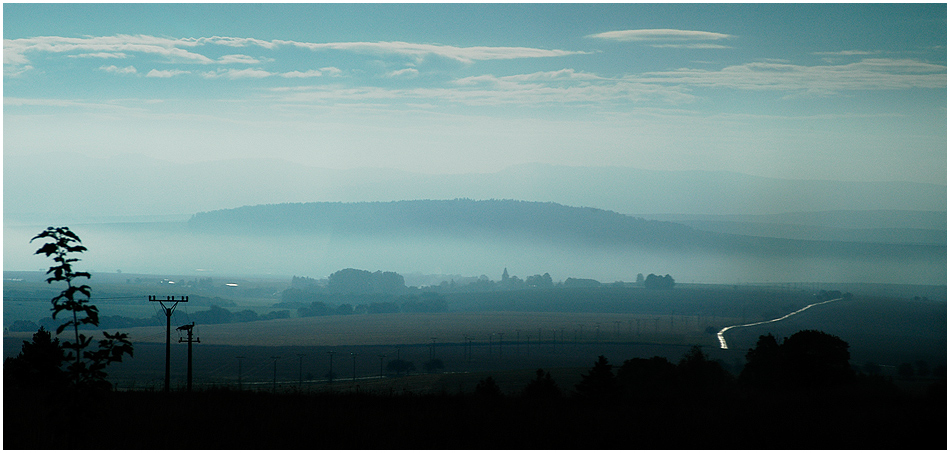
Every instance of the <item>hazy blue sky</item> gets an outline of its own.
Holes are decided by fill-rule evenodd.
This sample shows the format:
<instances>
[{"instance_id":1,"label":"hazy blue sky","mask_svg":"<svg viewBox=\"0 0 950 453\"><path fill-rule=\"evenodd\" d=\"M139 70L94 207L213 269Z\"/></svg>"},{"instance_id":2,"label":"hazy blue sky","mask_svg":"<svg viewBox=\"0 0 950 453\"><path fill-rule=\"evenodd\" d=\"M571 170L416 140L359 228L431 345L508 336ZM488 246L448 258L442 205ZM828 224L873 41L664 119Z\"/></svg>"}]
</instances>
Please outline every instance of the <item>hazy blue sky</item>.
<instances>
[{"instance_id":1,"label":"hazy blue sky","mask_svg":"<svg viewBox=\"0 0 950 453\"><path fill-rule=\"evenodd\" d=\"M477 5L131 4L4 4L4 156L63 151L98 157L135 153L180 163L234 158L270 156L312 166L332 168L383 167L430 173L492 172L519 163L731 171L784 178L917 181L946 184L947 136L947 5L760 5L738 4Z\"/></svg>"}]
</instances>

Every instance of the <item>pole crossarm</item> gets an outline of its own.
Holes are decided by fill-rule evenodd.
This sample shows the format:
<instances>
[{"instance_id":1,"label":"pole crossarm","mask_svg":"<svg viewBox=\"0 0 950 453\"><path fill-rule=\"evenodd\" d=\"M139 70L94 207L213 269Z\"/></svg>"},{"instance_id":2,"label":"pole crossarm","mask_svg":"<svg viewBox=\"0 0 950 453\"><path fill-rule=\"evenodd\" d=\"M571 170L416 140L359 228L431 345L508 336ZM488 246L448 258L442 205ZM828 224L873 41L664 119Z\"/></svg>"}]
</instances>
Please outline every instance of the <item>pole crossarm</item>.
<instances>
[{"instance_id":1,"label":"pole crossarm","mask_svg":"<svg viewBox=\"0 0 950 453\"><path fill-rule=\"evenodd\" d=\"M150 294L147 299L151 302L159 302L166 317L166 351L164 392L168 394L170 387L170 335L171 325L170 321L172 314L179 303L184 302L188 302L188 296L181 296L180 299L175 296L166 296L162 299ZM166 302L171 303L170 308L165 305Z\"/></svg>"}]
</instances>

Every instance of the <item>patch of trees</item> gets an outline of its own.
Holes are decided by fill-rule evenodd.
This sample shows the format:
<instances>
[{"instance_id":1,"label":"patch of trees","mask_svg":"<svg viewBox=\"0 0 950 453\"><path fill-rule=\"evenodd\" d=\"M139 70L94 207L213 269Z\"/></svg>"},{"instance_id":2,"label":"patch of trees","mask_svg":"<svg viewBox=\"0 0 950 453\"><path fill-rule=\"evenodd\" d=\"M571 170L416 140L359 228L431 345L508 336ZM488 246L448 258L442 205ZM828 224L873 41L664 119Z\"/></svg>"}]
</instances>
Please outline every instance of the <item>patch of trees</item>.
<instances>
[{"instance_id":1,"label":"patch of trees","mask_svg":"<svg viewBox=\"0 0 950 453\"><path fill-rule=\"evenodd\" d=\"M330 391L277 393L215 389L193 393L113 392L104 398L84 401L83 414L70 425L86 429L109 427L109 436L55 436L35 428L49 422L66 407L62 399L40 400L28 389L5 393L4 410L17 416L4 418L5 449L126 449L149 448L172 449L185 445L197 449L306 449L318 438L322 449L767 449L946 449L946 380L934 382L926 395L905 394L886 379L857 375L851 382L794 386L751 386L729 374L721 363L710 359L696 346L675 362L662 357L628 359L616 367L601 355L571 388L563 388L542 368L519 390L506 394L490 374L480 379L471 391L444 389L431 394L358 390L348 393ZM840 341L819 331L772 345L768 339L752 350L763 353L749 359L748 367L769 354L765 351L802 341L809 344L809 355L827 360L803 360L798 378L835 371L821 362L840 363ZM29 353L36 361L35 371L60 360L54 340L40 334L33 343L50 354ZM168 427L153 423L155 412L175 406L179 423L174 437L165 436ZM391 360L386 367L390 373L400 375L416 370L411 361ZM305 436L264 436L261 432L309 433ZM426 370L439 371L438 361L426 362ZM24 371L4 366L4 373ZM403 382L392 381L397 390ZM373 435L365 435L370 425Z\"/></svg>"},{"instance_id":2,"label":"patch of trees","mask_svg":"<svg viewBox=\"0 0 950 453\"><path fill-rule=\"evenodd\" d=\"M332 294L402 294L406 289L404 277L398 273L377 271L373 272L349 268L335 272L328 277L327 289Z\"/></svg>"},{"instance_id":3,"label":"patch of trees","mask_svg":"<svg viewBox=\"0 0 950 453\"><path fill-rule=\"evenodd\" d=\"M593 279L579 278L575 278L569 277L563 282L563 286L569 288L591 288L600 287L601 283L598 281Z\"/></svg>"},{"instance_id":4,"label":"patch of trees","mask_svg":"<svg viewBox=\"0 0 950 453\"><path fill-rule=\"evenodd\" d=\"M362 314L407 313L423 313L444 312L448 311L448 304L444 296L436 293L429 292L420 294L410 294L397 296L376 294L372 295L345 295L323 296L324 299L340 302L335 306L322 301L314 301L297 309L298 316L303 317Z\"/></svg>"},{"instance_id":5,"label":"patch of trees","mask_svg":"<svg viewBox=\"0 0 950 453\"><path fill-rule=\"evenodd\" d=\"M813 330L803 330L792 335L779 344L771 334L760 336L755 348L750 349L746 356L747 363L739 377L740 382L746 386L760 388L812 388L838 386L852 383L856 377L849 362L848 343L835 336Z\"/></svg>"},{"instance_id":6,"label":"patch of trees","mask_svg":"<svg viewBox=\"0 0 950 453\"><path fill-rule=\"evenodd\" d=\"M674 279L668 274L662 277L651 273L647 276L643 282L644 287L650 289L671 289L674 287L675 283Z\"/></svg>"},{"instance_id":7,"label":"patch of trees","mask_svg":"<svg viewBox=\"0 0 950 453\"><path fill-rule=\"evenodd\" d=\"M53 320L62 312L66 319L54 330L57 336L69 330L73 333L72 338L67 334L53 341L51 333L42 328L34 334L32 342L24 341L20 354L4 361L4 395L9 394L8 389L36 389L37 381L43 384L39 389L52 394L67 391L74 397L83 397L112 390L105 369L114 362L122 362L124 356L133 356L133 346L127 334L119 332L112 334L103 330L101 337L93 347L93 337L80 332L80 326L100 327L99 309L90 302L92 290L88 285L79 285L80 278L91 279L90 273L74 270L74 265L81 260L74 255L86 251L79 237L67 227L49 227L30 240L42 239L46 242L34 254L44 254L56 263L48 269L46 283L51 284L58 282L65 283L67 287L51 299ZM75 420L75 411L68 411L66 423Z\"/></svg>"}]
</instances>

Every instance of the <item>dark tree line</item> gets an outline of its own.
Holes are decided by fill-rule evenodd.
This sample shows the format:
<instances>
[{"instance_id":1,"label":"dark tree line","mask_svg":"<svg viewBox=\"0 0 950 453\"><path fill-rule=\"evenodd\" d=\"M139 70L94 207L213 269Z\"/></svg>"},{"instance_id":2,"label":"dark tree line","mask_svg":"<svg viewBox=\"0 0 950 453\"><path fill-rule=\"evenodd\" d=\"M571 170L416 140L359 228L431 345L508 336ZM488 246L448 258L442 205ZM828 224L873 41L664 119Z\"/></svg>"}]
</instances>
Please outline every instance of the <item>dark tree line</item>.
<instances>
[{"instance_id":1,"label":"dark tree line","mask_svg":"<svg viewBox=\"0 0 950 453\"><path fill-rule=\"evenodd\" d=\"M652 289L672 289L675 283L674 279L668 274L662 277L651 273L645 279L643 283L645 288Z\"/></svg>"}]
</instances>

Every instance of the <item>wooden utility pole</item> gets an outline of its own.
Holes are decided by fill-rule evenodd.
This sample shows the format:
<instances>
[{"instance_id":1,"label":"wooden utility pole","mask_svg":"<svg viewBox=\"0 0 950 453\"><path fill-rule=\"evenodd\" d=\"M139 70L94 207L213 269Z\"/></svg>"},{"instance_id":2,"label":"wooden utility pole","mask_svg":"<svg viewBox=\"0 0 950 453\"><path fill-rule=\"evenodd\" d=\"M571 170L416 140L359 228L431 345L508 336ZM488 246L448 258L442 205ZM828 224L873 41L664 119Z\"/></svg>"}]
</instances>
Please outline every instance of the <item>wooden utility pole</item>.
<instances>
[{"instance_id":1,"label":"wooden utility pole","mask_svg":"<svg viewBox=\"0 0 950 453\"><path fill-rule=\"evenodd\" d=\"M149 296L149 302L159 302L167 319L166 327L166 350L165 373L164 392L168 394L170 386L170 319L174 310L180 302L188 302L188 296L184 296L180 299L177 300L175 296L168 296L164 299L159 299L155 296ZM170 307L166 306L164 302L173 303Z\"/></svg>"},{"instance_id":2,"label":"wooden utility pole","mask_svg":"<svg viewBox=\"0 0 950 453\"><path fill-rule=\"evenodd\" d=\"M298 384L299 390L302 390L302 360L305 355L306 357L306 354L299 353L295 355L297 355L299 360L298 380Z\"/></svg>"},{"instance_id":3,"label":"wooden utility pole","mask_svg":"<svg viewBox=\"0 0 950 453\"><path fill-rule=\"evenodd\" d=\"M273 356L270 358L274 360L273 375L273 389L272 391L276 393L276 385L277 365L277 360L281 357L279 356Z\"/></svg>"},{"instance_id":4,"label":"wooden utility pole","mask_svg":"<svg viewBox=\"0 0 950 453\"><path fill-rule=\"evenodd\" d=\"M192 343L195 342L200 343L200 338L193 339L193 329L196 323L192 322L191 324L178 327L176 330L183 331L181 330L187 331L187 340L188 345L187 354L187 390L189 393L192 389L192 379L193 375L192 370ZM183 341L180 337L179 344Z\"/></svg>"},{"instance_id":5,"label":"wooden utility pole","mask_svg":"<svg viewBox=\"0 0 950 453\"><path fill-rule=\"evenodd\" d=\"M242 356L237 356L236 359L238 359L238 381L239 391L242 391L242 360L246 357Z\"/></svg>"}]
</instances>

